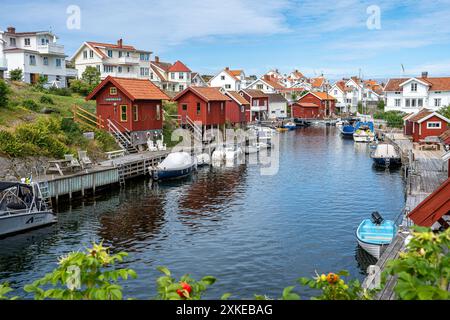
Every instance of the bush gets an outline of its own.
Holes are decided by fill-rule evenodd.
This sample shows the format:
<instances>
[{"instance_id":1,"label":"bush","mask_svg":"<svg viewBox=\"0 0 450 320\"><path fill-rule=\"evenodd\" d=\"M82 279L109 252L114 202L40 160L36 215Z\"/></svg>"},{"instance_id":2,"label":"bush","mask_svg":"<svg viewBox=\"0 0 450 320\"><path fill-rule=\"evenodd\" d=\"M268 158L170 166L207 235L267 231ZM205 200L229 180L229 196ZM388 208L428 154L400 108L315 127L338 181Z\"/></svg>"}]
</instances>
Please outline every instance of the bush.
<instances>
[{"instance_id":1,"label":"bush","mask_svg":"<svg viewBox=\"0 0 450 320\"><path fill-rule=\"evenodd\" d=\"M81 95L86 96L92 91L95 86L89 84L83 81L79 80L73 80L71 81L70 82L70 88L71 88L73 92L79 93Z\"/></svg>"},{"instance_id":2,"label":"bush","mask_svg":"<svg viewBox=\"0 0 450 320\"><path fill-rule=\"evenodd\" d=\"M60 96L70 96L72 95L72 91L68 88L63 88L49 87L51 88L47 89L47 93Z\"/></svg>"},{"instance_id":3,"label":"bush","mask_svg":"<svg viewBox=\"0 0 450 320\"><path fill-rule=\"evenodd\" d=\"M448 118L450 118L450 104L449 106L443 107L439 110L438 109L438 113L439 113L445 117Z\"/></svg>"},{"instance_id":4,"label":"bush","mask_svg":"<svg viewBox=\"0 0 450 320\"><path fill-rule=\"evenodd\" d=\"M13 81L22 81L23 77L23 72L20 68L12 70L9 72L10 80Z\"/></svg>"},{"instance_id":5,"label":"bush","mask_svg":"<svg viewBox=\"0 0 450 320\"><path fill-rule=\"evenodd\" d=\"M40 97L40 103L54 105L54 102L52 98L48 96L44 95Z\"/></svg>"},{"instance_id":6,"label":"bush","mask_svg":"<svg viewBox=\"0 0 450 320\"><path fill-rule=\"evenodd\" d=\"M9 100L8 96L10 92L10 90L6 82L0 79L0 107L4 107L8 106L8 102Z\"/></svg>"},{"instance_id":7,"label":"bush","mask_svg":"<svg viewBox=\"0 0 450 320\"><path fill-rule=\"evenodd\" d=\"M41 109L41 108L34 100L28 99L26 101L25 99L22 103L23 106L28 109L35 112L39 112Z\"/></svg>"},{"instance_id":8,"label":"bush","mask_svg":"<svg viewBox=\"0 0 450 320\"><path fill-rule=\"evenodd\" d=\"M397 128L402 128L403 124L403 117L406 114L400 111L388 111L386 112L378 112L373 115L375 119L381 119L386 121L388 126L390 127Z\"/></svg>"},{"instance_id":9,"label":"bush","mask_svg":"<svg viewBox=\"0 0 450 320\"><path fill-rule=\"evenodd\" d=\"M83 73L81 78L83 82L87 83L89 86L93 88L99 84L101 80L101 74L99 70L95 67L91 66L88 66Z\"/></svg>"}]
</instances>

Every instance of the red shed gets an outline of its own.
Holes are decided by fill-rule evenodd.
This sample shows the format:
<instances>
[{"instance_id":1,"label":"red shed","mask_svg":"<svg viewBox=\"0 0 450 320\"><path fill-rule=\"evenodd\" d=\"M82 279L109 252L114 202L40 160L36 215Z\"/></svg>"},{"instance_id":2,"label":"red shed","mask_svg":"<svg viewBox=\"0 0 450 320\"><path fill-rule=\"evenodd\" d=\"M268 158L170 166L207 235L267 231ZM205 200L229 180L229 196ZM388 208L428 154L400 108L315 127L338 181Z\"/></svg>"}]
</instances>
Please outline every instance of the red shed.
<instances>
[{"instance_id":1,"label":"red shed","mask_svg":"<svg viewBox=\"0 0 450 320\"><path fill-rule=\"evenodd\" d=\"M243 89L238 93L242 96L250 103L250 107L246 113L246 118L247 122L250 122L258 120L263 120L268 118L268 114L269 96L260 90L252 89Z\"/></svg>"},{"instance_id":2,"label":"red shed","mask_svg":"<svg viewBox=\"0 0 450 320\"><path fill-rule=\"evenodd\" d=\"M107 127L109 122L122 132L130 132L132 139L134 145L146 143L149 133L160 133L163 125L163 118L162 101L171 99L149 80L142 79L119 78L108 76L98 85L85 100L91 100L95 99L97 103L96 111L98 118L104 120Z\"/></svg>"},{"instance_id":3,"label":"red shed","mask_svg":"<svg viewBox=\"0 0 450 320\"><path fill-rule=\"evenodd\" d=\"M300 98L297 102L293 104L291 108L292 112L292 116L295 118L301 118L305 119L310 118L322 119L331 116L335 111L335 107L336 99L332 96L324 92L308 92Z\"/></svg>"},{"instance_id":4,"label":"red shed","mask_svg":"<svg viewBox=\"0 0 450 320\"><path fill-rule=\"evenodd\" d=\"M219 126L225 124L225 108L226 102L230 100L230 98L223 94L219 88L213 87L189 87L181 92L172 99L178 103L178 114L183 122L190 120L194 122L199 122L204 126Z\"/></svg>"},{"instance_id":5,"label":"red shed","mask_svg":"<svg viewBox=\"0 0 450 320\"><path fill-rule=\"evenodd\" d=\"M412 124L412 130L413 142L418 142L421 140L431 136L438 137L444 133L448 128L449 122L450 124L450 119L448 119L439 113L428 110L422 110L409 119Z\"/></svg>"},{"instance_id":6,"label":"red shed","mask_svg":"<svg viewBox=\"0 0 450 320\"><path fill-rule=\"evenodd\" d=\"M250 109L250 102L245 99L242 95L235 91L229 91L225 93L231 100L226 102L226 121L229 121L232 125L238 124L244 127L247 121L246 114Z\"/></svg>"}]
</instances>

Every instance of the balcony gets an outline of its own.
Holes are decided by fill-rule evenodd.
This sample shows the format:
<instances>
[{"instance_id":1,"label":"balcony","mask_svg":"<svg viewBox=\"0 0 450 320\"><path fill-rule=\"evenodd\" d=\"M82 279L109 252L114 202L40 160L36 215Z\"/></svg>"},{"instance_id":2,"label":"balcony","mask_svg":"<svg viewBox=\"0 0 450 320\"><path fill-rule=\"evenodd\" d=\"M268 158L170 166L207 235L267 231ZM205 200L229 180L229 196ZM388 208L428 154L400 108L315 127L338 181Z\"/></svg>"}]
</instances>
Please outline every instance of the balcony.
<instances>
[{"instance_id":1,"label":"balcony","mask_svg":"<svg viewBox=\"0 0 450 320\"><path fill-rule=\"evenodd\" d=\"M65 46L52 43L50 44L42 45L38 45L37 47L37 51L41 54L47 54L64 55L64 47Z\"/></svg>"},{"instance_id":2,"label":"balcony","mask_svg":"<svg viewBox=\"0 0 450 320\"><path fill-rule=\"evenodd\" d=\"M139 58L132 57L128 57L125 56L115 59L117 62L115 63L122 65L134 65L139 64Z\"/></svg>"},{"instance_id":3,"label":"balcony","mask_svg":"<svg viewBox=\"0 0 450 320\"><path fill-rule=\"evenodd\" d=\"M251 111L253 112L257 112L268 111L268 110L267 106L257 106L253 105L255 106L251 106Z\"/></svg>"},{"instance_id":4,"label":"balcony","mask_svg":"<svg viewBox=\"0 0 450 320\"><path fill-rule=\"evenodd\" d=\"M70 68L66 68L66 77L73 78L77 78L78 76L78 70L76 69Z\"/></svg>"},{"instance_id":5,"label":"balcony","mask_svg":"<svg viewBox=\"0 0 450 320\"><path fill-rule=\"evenodd\" d=\"M0 58L0 70L7 70L7 60L4 58Z\"/></svg>"}]
</instances>

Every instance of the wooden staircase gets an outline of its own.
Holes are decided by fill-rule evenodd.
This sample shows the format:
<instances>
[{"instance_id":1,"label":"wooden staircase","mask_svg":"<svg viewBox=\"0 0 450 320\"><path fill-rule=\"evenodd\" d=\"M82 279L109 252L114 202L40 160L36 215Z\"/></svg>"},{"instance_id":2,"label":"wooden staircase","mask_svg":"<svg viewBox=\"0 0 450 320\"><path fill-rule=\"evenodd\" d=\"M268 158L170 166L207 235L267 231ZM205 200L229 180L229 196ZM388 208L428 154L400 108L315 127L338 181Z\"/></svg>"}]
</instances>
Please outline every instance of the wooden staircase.
<instances>
[{"instance_id":1,"label":"wooden staircase","mask_svg":"<svg viewBox=\"0 0 450 320\"><path fill-rule=\"evenodd\" d=\"M193 121L189 116L185 115L186 116L175 115L171 115L167 113L167 112L163 110L164 116L167 117L171 118L177 121L178 124L182 127L189 129L193 134L194 139L201 142L203 138L202 128Z\"/></svg>"}]
</instances>

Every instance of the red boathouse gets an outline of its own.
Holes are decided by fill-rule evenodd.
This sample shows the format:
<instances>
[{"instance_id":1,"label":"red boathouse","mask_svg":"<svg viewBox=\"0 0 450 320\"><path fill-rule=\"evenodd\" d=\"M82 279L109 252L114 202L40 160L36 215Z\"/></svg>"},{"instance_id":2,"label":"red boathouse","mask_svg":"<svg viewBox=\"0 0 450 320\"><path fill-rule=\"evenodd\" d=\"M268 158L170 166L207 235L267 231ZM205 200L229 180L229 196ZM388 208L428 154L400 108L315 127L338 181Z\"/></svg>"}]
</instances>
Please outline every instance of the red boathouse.
<instances>
[{"instance_id":1,"label":"red boathouse","mask_svg":"<svg viewBox=\"0 0 450 320\"><path fill-rule=\"evenodd\" d=\"M99 120L107 128L112 125L117 131L130 133L133 145L145 144L150 134L160 134L163 124L163 116L162 101L171 99L149 80L124 78L119 78L108 76L94 89L90 95L86 97L86 100L96 100L97 105L96 109L96 113Z\"/></svg>"},{"instance_id":2,"label":"red boathouse","mask_svg":"<svg viewBox=\"0 0 450 320\"><path fill-rule=\"evenodd\" d=\"M250 102L245 99L242 95L235 91L229 91L224 93L231 99L226 102L226 121L230 122L233 125L238 125L242 127L246 125L247 120L246 116L246 112L249 112L250 108Z\"/></svg>"},{"instance_id":3,"label":"red boathouse","mask_svg":"<svg viewBox=\"0 0 450 320\"><path fill-rule=\"evenodd\" d=\"M404 130L405 134L411 133L414 142L419 142L419 141L431 136L438 137L444 133L449 127L450 120L438 113L427 109L423 109L415 114L407 118L404 125L405 126Z\"/></svg>"},{"instance_id":4,"label":"red boathouse","mask_svg":"<svg viewBox=\"0 0 450 320\"><path fill-rule=\"evenodd\" d=\"M324 92L309 92L304 95L296 102L291 106L292 114L293 118L308 119L322 119L330 116L335 113L335 109L336 99L332 96Z\"/></svg>"}]
</instances>

